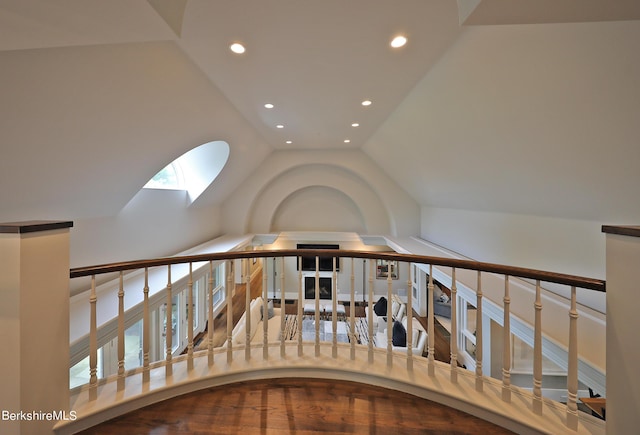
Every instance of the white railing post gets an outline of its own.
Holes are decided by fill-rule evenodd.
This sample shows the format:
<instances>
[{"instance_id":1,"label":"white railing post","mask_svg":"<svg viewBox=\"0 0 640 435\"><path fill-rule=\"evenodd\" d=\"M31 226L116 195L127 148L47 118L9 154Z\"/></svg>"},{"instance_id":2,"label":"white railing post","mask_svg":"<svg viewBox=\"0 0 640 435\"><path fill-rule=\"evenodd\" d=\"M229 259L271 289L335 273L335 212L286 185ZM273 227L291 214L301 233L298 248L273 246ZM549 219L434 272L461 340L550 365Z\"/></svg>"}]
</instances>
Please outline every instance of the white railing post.
<instances>
[{"instance_id":1,"label":"white railing post","mask_svg":"<svg viewBox=\"0 0 640 435\"><path fill-rule=\"evenodd\" d=\"M413 310L412 287L411 263L406 262L407 268L407 306L406 310L407 320L407 370L410 371L413 369Z\"/></svg>"},{"instance_id":2,"label":"white railing post","mask_svg":"<svg viewBox=\"0 0 640 435\"><path fill-rule=\"evenodd\" d=\"M570 429L577 430L578 426L577 392L578 388L578 332L577 328L578 314L576 307L576 286L571 286L571 303L569 315L569 335L568 358L567 388L568 392L567 403L567 425Z\"/></svg>"},{"instance_id":3,"label":"white railing post","mask_svg":"<svg viewBox=\"0 0 640 435\"><path fill-rule=\"evenodd\" d=\"M148 384L150 380L149 352L150 344L150 324L149 301L148 269L146 267L144 271L143 308L143 384Z\"/></svg>"},{"instance_id":4,"label":"white railing post","mask_svg":"<svg viewBox=\"0 0 640 435\"><path fill-rule=\"evenodd\" d=\"M374 278L375 264L373 259L369 259L369 275L368 298L368 308L369 314L368 331L369 338L368 347L368 361L370 364L373 363L374 358L373 347L374 334L373 329L373 294Z\"/></svg>"},{"instance_id":5,"label":"white railing post","mask_svg":"<svg viewBox=\"0 0 640 435\"><path fill-rule=\"evenodd\" d=\"M387 307L387 366L390 368L393 364L393 344L392 342L394 321L392 315L393 315L392 308L393 303L392 286L393 285L392 278L392 261L387 259L387 298L388 302Z\"/></svg>"},{"instance_id":6,"label":"white railing post","mask_svg":"<svg viewBox=\"0 0 640 435\"><path fill-rule=\"evenodd\" d=\"M286 304L285 293L285 278L284 257L281 257L280 283L281 283L280 287L281 291L280 292L281 326L281 335L280 354L283 359L286 351L285 344L285 338L284 334L285 328ZM275 256L274 258L274 273L275 271Z\"/></svg>"},{"instance_id":7,"label":"white railing post","mask_svg":"<svg viewBox=\"0 0 640 435\"><path fill-rule=\"evenodd\" d=\"M337 258L333 256L333 262L332 285L332 321L332 357L337 359L337 279L336 264Z\"/></svg>"},{"instance_id":8,"label":"white railing post","mask_svg":"<svg viewBox=\"0 0 640 435\"><path fill-rule=\"evenodd\" d=\"M428 376L435 376L435 360L434 321L434 287L432 275L433 267L430 263L429 268L429 273L427 289L427 303L429 308L427 314L428 344Z\"/></svg>"},{"instance_id":9,"label":"white railing post","mask_svg":"<svg viewBox=\"0 0 640 435\"><path fill-rule=\"evenodd\" d=\"M533 382L533 402L532 406L533 410L536 414L542 414L542 331L542 314L541 289L540 280L536 281L535 301L534 305L535 311L534 338L534 359Z\"/></svg>"},{"instance_id":10,"label":"white railing post","mask_svg":"<svg viewBox=\"0 0 640 435\"><path fill-rule=\"evenodd\" d=\"M303 340L302 333L303 311L303 306L304 302L303 295L302 268L302 257L298 257L298 293L297 316L297 327L298 357L301 357L303 354Z\"/></svg>"},{"instance_id":11,"label":"white railing post","mask_svg":"<svg viewBox=\"0 0 640 435\"><path fill-rule=\"evenodd\" d=\"M263 333L263 359L266 360L268 359L268 323L269 318L268 311L268 300L267 277L266 269L263 262L262 267L262 281L263 307L262 311Z\"/></svg>"},{"instance_id":12,"label":"white railing post","mask_svg":"<svg viewBox=\"0 0 640 435\"><path fill-rule=\"evenodd\" d=\"M233 344L232 340L233 320L233 311L232 307L234 280L234 260L227 261L226 274L226 307L227 314L226 319L226 332L227 338L226 342L227 346L227 364L231 364L233 360Z\"/></svg>"},{"instance_id":13,"label":"white railing post","mask_svg":"<svg viewBox=\"0 0 640 435\"><path fill-rule=\"evenodd\" d=\"M511 339L510 316L510 299L509 276L505 275L504 277L505 285L503 301L503 347L502 375L503 380L502 387L502 400L506 402L511 402L511 373L510 369L511 365Z\"/></svg>"},{"instance_id":14,"label":"white railing post","mask_svg":"<svg viewBox=\"0 0 640 435\"><path fill-rule=\"evenodd\" d=\"M124 324L124 295L123 274L122 270L119 274L118 307L118 339L117 352L118 356L117 387L117 392L123 391L125 386L125 354L124 331L125 333Z\"/></svg>"},{"instance_id":15,"label":"white railing post","mask_svg":"<svg viewBox=\"0 0 640 435\"><path fill-rule=\"evenodd\" d=\"M477 290L476 294L477 298L476 315L476 370L475 368L476 376L476 390L482 393L483 389L483 333L482 326L483 322L482 301L483 297L481 279L481 271L478 270L477 275Z\"/></svg>"},{"instance_id":16,"label":"white railing post","mask_svg":"<svg viewBox=\"0 0 640 435\"><path fill-rule=\"evenodd\" d=\"M193 344L194 315L193 288L194 286L193 281L192 264L190 261L189 265L188 290L188 299L187 306L188 304L187 326L188 330L187 359L187 370L190 371L194 368L193 356L193 352L194 342Z\"/></svg>"},{"instance_id":17,"label":"white railing post","mask_svg":"<svg viewBox=\"0 0 640 435\"><path fill-rule=\"evenodd\" d=\"M213 300L214 274L213 261L209 261L208 298L207 309L208 314L207 323L208 349L208 365L210 366L214 364L214 331Z\"/></svg>"},{"instance_id":18,"label":"white railing post","mask_svg":"<svg viewBox=\"0 0 640 435\"><path fill-rule=\"evenodd\" d=\"M165 339L166 343L166 364L165 369L167 378L172 376L173 372L173 364L172 360L173 346L172 340L173 332L173 305L171 269L171 264L169 264L167 274L167 295L166 304L167 308L165 309L166 317Z\"/></svg>"},{"instance_id":19,"label":"white railing post","mask_svg":"<svg viewBox=\"0 0 640 435\"><path fill-rule=\"evenodd\" d=\"M458 353L458 346L457 342L458 338L458 318L457 295L456 273L456 269L452 268L451 304L451 323L450 346L450 363L451 369L450 378L452 383L457 383L458 367L457 357Z\"/></svg>"},{"instance_id":20,"label":"white railing post","mask_svg":"<svg viewBox=\"0 0 640 435\"><path fill-rule=\"evenodd\" d=\"M97 299L96 290L95 275L91 275L91 291L89 300L90 306L90 325L89 348L89 357L90 379L89 400L93 401L97 399L97 350L98 352L97 343L97 313L96 309Z\"/></svg>"},{"instance_id":21,"label":"white railing post","mask_svg":"<svg viewBox=\"0 0 640 435\"><path fill-rule=\"evenodd\" d=\"M320 356L320 346L319 341L320 338L319 333L320 321L319 312L320 308L319 301L319 256L315 256L315 261L315 312L314 322L315 330L315 356L318 357Z\"/></svg>"},{"instance_id":22,"label":"white railing post","mask_svg":"<svg viewBox=\"0 0 640 435\"><path fill-rule=\"evenodd\" d=\"M351 257L351 265L350 288L350 337L349 335L350 343L350 359L355 361L355 346L356 342L355 325L355 263L353 257Z\"/></svg>"},{"instance_id":23,"label":"white railing post","mask_svg":"<svg viewBox=\"0 0 640 435\"><path fill-rule=\"evenodd\" d=\"M245 360L251 359L251 331L253 327L251 320L250 311L251 295L250 282L251 280L250 263L249 259L243 259L244 265L243 269L244 273L245 291L245 322L246 326L245 333Z\"/></svg>"}]
</instances>

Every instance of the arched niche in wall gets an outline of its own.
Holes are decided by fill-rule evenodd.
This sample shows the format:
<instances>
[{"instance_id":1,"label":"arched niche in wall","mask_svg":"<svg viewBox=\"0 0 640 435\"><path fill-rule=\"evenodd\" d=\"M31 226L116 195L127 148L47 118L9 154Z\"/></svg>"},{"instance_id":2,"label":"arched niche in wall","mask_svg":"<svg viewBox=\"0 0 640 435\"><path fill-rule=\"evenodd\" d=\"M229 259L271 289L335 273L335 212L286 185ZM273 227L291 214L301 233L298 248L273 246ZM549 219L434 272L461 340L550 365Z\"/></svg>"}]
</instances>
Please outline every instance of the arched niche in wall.
<instances>
[{"instance_id":1,"label":"arched niche in wall","mask_svg":"<svg viewBox=\"0 0 640 435\"><path fill-rule=\"evenodd\" d=\"M311 231L367 233L366 224L360 210L351 198L334 188L323 186L310 186L294 192L282 201L274 213L269 232L292 231Z\"/></svg>"},{"instance_id":2,"label":"arched niche in wall","mask_svg":"<svg viewBox=\"0 0 640 435\"><path fill-rule=\"evenodd\" d=\"M266 233L272 231L272 224L282 224L282 217L275 221L276 213L288 213L288 205L284 202L289 199L291 206L298 206L302 199L292 199L291 195L310 187L315 188L309 192L318 195L323 194L323 202L338 201L335 205L343 207L343 211L347 213L345 198L349 199L362 218L362 225L369 234L393 234L388 213L380 198L362 178L350 171L334 165L316 164L295 166L283 172L264 185L252 204L247 216L246 233ZM325 190L317 189L321 187L327 188ZM352 229L343 229L348 232Z\"/></svg>"}]
</instances>

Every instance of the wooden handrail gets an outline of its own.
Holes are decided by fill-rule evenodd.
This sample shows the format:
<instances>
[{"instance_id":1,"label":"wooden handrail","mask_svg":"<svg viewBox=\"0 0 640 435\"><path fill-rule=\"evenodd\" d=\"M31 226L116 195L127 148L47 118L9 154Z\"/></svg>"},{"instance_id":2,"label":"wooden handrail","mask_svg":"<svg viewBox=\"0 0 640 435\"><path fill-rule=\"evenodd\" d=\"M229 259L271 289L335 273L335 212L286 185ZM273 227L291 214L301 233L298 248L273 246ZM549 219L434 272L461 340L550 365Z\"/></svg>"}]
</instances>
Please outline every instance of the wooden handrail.
<instances>
[{"instance_id":1,"label":"wooden handrail","mask_svg":"<svg viewBox=\"0 0 640 435\"><path fill-rule=\"evenodd\" d=\"M291 249L281 250L237 251L162 258L121 262L93 266L74 268L70 270L70 278L76 278L115 272L178 264L256 258L312 256L348 258L376 259L427 264L506 275L583 288L602 292L606 292L606 284L604 280L533 269L467 260L409 254L383 252L344 250L309 249Z\"/></svg>"}]
</instances>

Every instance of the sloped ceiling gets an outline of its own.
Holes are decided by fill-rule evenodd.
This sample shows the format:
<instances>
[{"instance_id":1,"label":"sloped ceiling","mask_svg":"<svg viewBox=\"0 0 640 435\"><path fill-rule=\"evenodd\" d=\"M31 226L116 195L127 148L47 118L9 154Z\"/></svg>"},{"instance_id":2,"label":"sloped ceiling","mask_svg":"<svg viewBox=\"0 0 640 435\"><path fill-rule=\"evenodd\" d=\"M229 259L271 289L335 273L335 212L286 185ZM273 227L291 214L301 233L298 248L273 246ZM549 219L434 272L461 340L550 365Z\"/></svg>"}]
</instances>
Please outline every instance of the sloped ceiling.
<instances>
[{"instance_id":1,"label":"sloped ceiling","mask_svg":"<svg viewBox=\"0 0 640 435\"><path fill-rule=\"evenodd\" d=\"M560 215L588 219L601 216L596 210L611 209L626 217L639 211L633 196L639 184L634 162L638 162L638 57L635 42L639 40L638 21L596 22L602 20L638 20L640 5L632 1L607 2L607 9L592 1L539 2L486 0L468 5L464 20L459 16L457 3L447 0L370 1L366 0L303 2L291 0L186 1L74 0L0 0L0 205L0 220L52 217L69 218L116 215L155 172L190 148L211 140L225 140L232 146L228 165L196 205L222 204L273 151L348 150L367 154L421 205ZM409 37L408 45L396 51L388 43L399 32ZM248 51L239 57L228 50L230 42L244 42ZM374 101L368 108L359 105L364 98ZM586 20L594 23L544 24Z\"/></svg>"}]
</instances>

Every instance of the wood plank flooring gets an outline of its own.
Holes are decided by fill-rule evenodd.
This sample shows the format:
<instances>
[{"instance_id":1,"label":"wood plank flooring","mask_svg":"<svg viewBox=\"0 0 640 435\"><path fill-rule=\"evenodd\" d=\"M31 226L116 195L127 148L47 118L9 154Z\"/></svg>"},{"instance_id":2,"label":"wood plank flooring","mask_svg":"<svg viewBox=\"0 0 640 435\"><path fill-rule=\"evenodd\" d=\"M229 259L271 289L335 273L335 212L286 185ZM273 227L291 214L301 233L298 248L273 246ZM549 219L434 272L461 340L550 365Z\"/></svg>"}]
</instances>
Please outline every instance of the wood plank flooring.
<instances>
[{"instance_id":1,"label":"wood plank flooring","mask_svg":"<svg viewBox=\"0 0 640 435\"><path fill-rule=\"evenodd\" d=\"M467 435L484 434L501 435L514 433L505 429L454 409L401 392L350 382L292 378L245 382L195 392L141 409L89 429L81 434L119 435L123 433L142 434L337 434L418 434Z\"/></svg>"}]
</instances>

